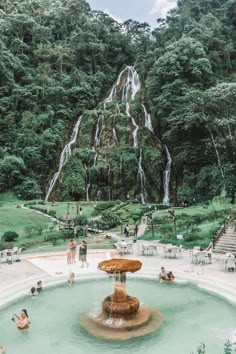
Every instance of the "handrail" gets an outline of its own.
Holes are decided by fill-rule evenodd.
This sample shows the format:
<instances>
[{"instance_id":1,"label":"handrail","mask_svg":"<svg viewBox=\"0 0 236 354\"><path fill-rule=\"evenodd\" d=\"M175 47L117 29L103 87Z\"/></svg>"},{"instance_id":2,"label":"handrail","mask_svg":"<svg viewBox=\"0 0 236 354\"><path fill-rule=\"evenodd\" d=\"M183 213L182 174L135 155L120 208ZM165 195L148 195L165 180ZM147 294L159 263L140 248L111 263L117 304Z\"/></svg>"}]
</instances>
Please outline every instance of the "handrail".
<instances>
[{"instance_id":1,"label":"handrail","mask_svg":"<svg viewBox=\"0 0 236 354\"><path fill-rule=\"evenodd\" d=\"M215 235L213 235L212 240L213 250L215 245L215 244L218 239L223 235L228 227L234 220L235 219L231 217L231 218L224 219L224 223L223 224L219 226L218 230L217 230Z\"/></svg>"}]
</instances>

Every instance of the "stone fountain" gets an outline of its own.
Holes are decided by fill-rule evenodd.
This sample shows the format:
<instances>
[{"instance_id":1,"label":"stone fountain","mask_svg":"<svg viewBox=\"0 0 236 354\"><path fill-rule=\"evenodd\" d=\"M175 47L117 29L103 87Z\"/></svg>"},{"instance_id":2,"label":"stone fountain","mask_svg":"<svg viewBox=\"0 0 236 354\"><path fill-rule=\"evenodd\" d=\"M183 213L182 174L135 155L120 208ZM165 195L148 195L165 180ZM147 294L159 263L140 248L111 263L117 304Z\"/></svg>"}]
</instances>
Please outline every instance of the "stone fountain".
<instances>
[{"instance_id":1,"label":"stone fountain","mask_svg":"<svg viewBox=\"0 0 236 354\"><path fill-rule=\"evenodd\" d=\"M81 325L94 336L103 337L109 339L128 339L132 337L141 336L153 332L158 329L163 321L163 318L158 310L145 307L140 307L140 301L135 297L129 296L126 291L126 273L131 272L133 273L141 269L142 264L139 260L117 259L113 259L109 260L103 261L98 264L99 269L106 272L110 275L114 275L114 290L113 294L106 297L102 303L102 312L97 316L90 316L86 315L81 318Z\"/></svg>"}]
</instances>

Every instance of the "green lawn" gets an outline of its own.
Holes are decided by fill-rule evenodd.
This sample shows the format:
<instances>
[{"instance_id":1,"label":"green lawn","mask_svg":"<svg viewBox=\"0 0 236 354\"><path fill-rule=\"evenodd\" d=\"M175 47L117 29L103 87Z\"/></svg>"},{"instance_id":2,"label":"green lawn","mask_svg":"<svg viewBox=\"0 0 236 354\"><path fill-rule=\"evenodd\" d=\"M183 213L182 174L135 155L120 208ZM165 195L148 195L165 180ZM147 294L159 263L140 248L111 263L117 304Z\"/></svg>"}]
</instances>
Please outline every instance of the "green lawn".
<instances>
[{"instance_id":1,"label":"green lawn","mask_svg":"<svg viewBox=\"0 0 236 354\"><path fill-rule=\"evenodd\" d=\"M19 203L15 202L10 202L6 203L2 203L0 209L0 236L7 231L15 231L19 233L23 233L26 226L36 226L41 224L50 225L52 224L47 217L43 216L32 211L25 210L17 207Z\"/></svg>"},{"instance_id":2,"label":"green lawn","mask_svg":"<svg viewBox=\"0 0 236 354\"><path fill-rule=\"evenodd\" d=\"M90 217L93 215L94 209L94 202L58 202L52 203L47 201L44 205L36 203L31 206L36 207L42 210L47 210L47 212L54 211L56 212L56 217L60 219L66 219L68 212L68 219L73 219L77 216L79 216L79 212L77 215L77 205L82 208L82 212L86 217Z\"/></svg>"}]
</instances>

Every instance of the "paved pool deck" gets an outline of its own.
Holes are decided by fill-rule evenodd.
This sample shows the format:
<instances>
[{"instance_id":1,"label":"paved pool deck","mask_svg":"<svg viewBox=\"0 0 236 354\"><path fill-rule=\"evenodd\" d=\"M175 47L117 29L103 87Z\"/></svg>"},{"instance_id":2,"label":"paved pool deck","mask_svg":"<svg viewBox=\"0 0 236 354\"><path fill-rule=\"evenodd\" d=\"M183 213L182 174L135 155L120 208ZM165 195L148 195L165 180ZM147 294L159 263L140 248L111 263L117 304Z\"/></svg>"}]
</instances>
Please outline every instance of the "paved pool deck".
<instances>
[{"instance_id":1,"label":"paved pool deck","mask_svg":"<svg viewBox=\"0 0 236 354\"><path fill-rule=\"evenodd\" d=\"M147 278L157 282L161 266L163 266L174 273L176 277L176 282L185 282L187 284L191 282L207 290L214 292L232 302L236 303L236 272L224 272L223 254L214 256L211 264L203 265L197 265L191 264L191 257L189 251L184 251L175 259L164 258L161 244L158 248L157 254L146 256L139 254L137 243L143 243L140 239L134 246L134 253L128 255L120 256L115 249L97 250L92 249L88 251L87 259L89 263L89 267L82 268L77 256L77 262L72 265L67 265L66 256L66 252L57 252L22 255L21 262L15 262L12 264L0 263L0 307L22 295L27 294L32 286L36 286L37 280L42 280L44 287L60 284L64 282L66 286L70 270L75 273L75 281L89 278L96 279L100 277L107 277L106 273L98 270L97 266L100 261L112 258L120 258L137 259L141 261L143 265L141 270L134 274L128 274L128 277Z\"/></svg>"}]
</instances>

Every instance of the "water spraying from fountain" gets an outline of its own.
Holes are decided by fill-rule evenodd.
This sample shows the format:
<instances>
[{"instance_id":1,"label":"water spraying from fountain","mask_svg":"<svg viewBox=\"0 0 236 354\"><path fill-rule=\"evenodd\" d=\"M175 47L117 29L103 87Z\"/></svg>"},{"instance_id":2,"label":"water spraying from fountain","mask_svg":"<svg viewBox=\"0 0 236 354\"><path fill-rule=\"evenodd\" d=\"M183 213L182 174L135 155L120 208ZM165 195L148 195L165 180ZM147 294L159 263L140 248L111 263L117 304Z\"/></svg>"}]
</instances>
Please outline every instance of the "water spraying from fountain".
<instances>
[{"instance_id":1,"label":"water spraying from fountain","mask_svg":"<svg viewBox=\"0 0 236 354\"><path fill-rule=\"evenodd\" d=\"M142 204L146 204L146 193L147 195L145 188L145 176L144 171L142 167L142 150L140 147L140 154L138 168L138 177L140 181L140 196L141 202Z\"/></svg>"},{"instance_id":2,"label":"water spraying from fountain","mask_svg":"<svg viewBox=\"0 0 236 354\"><path fill-rule=\"evenodd\" d=\"M66 163L70 157L72 152L71 149L72 145L74 145L77 139L79 129L82 118L82 114L77 121L72 132L71 138L69 142L69 143L66 144L63 149L60 156L59 168L57 172L54 175L51 181L50 181L45 201L48 201L48 199L59 177L63 167Z\"/></svg>"},{"instance_id":3,"label":"water spraying from fountain","mask_svg":"<svg viewBox=\"0 0 236 354\"><path fill-rule=\"evenodd\" d=\"M167 157L167 162L164 173L164 183L163 181L164 189L164 194L163 203L164 205L168 205L170 204L169 189L170 180L171 168L171 164L172 162L170 154L168 149L166 145L165 144L165 148Z\"/></svg>"},{"instance_id":4,"label":"water spraying from fountain","mask_svg":"<svg viewBox=\"0 0 236 354\"><path fill-rule=\"evenodd\" d=\"M98 315L88 316L86 315L82 317L81 324L85 329L93 335L104 337L108 339L128 339L153 332L161 326L163 319L159 311L155 309L141 307L138 298L128 295L126 291L126 272L130 272L134 273L140 269L142 264L139 260L118 259L111 259L99 263L98 268L106 272L114 277L114 290L113 294L106 297L102 303L102 312Z\"/></svg>"}]
</instances>

